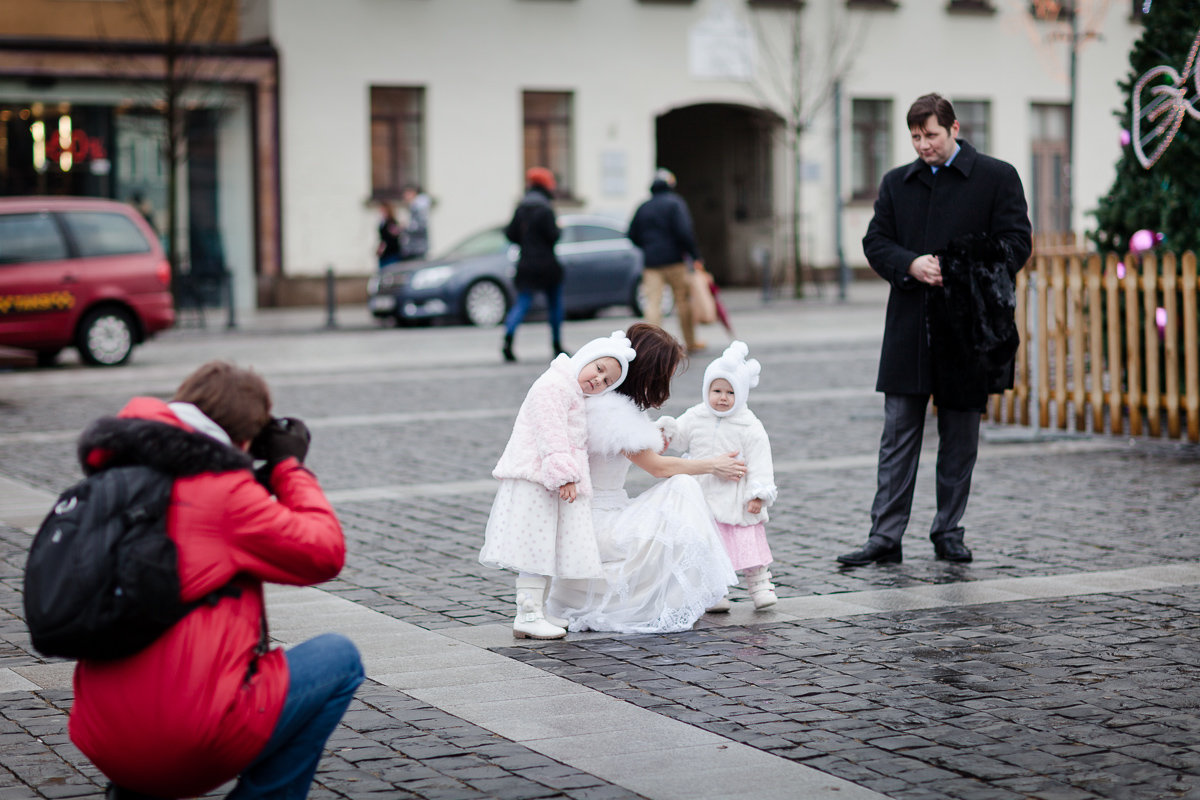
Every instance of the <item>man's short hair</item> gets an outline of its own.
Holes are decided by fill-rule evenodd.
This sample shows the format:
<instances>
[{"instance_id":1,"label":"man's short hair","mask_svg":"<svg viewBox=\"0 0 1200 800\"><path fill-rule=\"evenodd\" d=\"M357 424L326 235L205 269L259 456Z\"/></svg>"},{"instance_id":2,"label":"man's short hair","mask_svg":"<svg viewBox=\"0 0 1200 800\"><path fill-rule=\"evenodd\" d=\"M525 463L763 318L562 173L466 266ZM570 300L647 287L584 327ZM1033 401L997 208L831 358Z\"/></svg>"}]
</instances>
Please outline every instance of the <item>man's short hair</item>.
<instances>
[{"instance_id":1,"label":"man's short hair","mask_svg":"<svg viewBox=\"0 0 1200 800\"><path fill-rule=\"evenodd\" d=\"M936 116L938 123L948 131L957 119L951 102L939 94L935 93L930 93L921 96L914 101L907 113L906 120L909 129L921 128L931 115Z\"/></svg>"},{"instance_id":2,"label":"man's short hair","mask_svg":"<svg viewBox=\"0 0 1200 800\"><path fill-rule=\"evenodd\" d=\"M222 361L212 361L203 365L185 379L176 391L172 401L191 403L222 428L236 444L252 440L270 420L271 400L269 389L261 376L249 369L243 369Z\"/></svg>"}]
</instances>

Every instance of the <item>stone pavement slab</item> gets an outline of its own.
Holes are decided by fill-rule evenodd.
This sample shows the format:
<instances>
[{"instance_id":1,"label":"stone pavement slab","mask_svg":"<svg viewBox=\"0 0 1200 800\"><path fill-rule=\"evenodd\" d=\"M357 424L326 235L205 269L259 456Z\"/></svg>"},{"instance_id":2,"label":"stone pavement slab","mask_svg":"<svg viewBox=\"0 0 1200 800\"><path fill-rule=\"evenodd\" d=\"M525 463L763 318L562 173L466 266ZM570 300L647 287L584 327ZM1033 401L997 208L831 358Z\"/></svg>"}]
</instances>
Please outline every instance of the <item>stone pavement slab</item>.
<instances>
[{"instance_id":1,"label":"stone pavement slab","mask_svg":"<svg viewBox=\"0 0 1200 800\"><path fill-rule=\"evenodd\" d=\"M846 304L778 302L764 307L748 295L738 299L738 328L765 369L752 404L772 437L780 494L768 526L781 602L770 611L755 611L739 588L730 614L705 616L692 631L662 636L572 635L560 642L519 642L511 637L511 577L475 561L495 486L489 474L523 395L550 355L534 329L521 337L520 364L499 364L496 331L455 328L388 330L345 318L339 330L323 333L318 315L299 313L234 332L179 330L146 345L126 369L90 371L66 362L58 369L0 374L0 798L97 797L103 779L65 737L72 665L33 654L21 621L20 580L24 547L54 494L79 478L73 443L84 425L138 393L165 396L198 361L218 356L255 366L269 378L279 413L302 415L316 435L308 461L333 499L348 536L349 558L341 577L317 589L271 591L273 633L284 643L340 627L360 643L370 674L321 761L313 798L560 798L885 796L902 800L1200 798L1200 713L1196 702L1200 569L1198 447L1179 443L1083 435L1035 440L987 425L966 522L976 561L964 566L935 561L922 533L931 519L936 422L930 417L904 563L840 570L833 557L860 544L867 528L882 404L873 387L884 293L876 289ZM705 354L678 379L664 412L677 414L698 399ZM608 318L567 324L568 345L627 325L630 319ZM706 332L716 355L725 338L714 328ZM634 474L632 493L652 483Z\"/></svg>"}]
</instances>

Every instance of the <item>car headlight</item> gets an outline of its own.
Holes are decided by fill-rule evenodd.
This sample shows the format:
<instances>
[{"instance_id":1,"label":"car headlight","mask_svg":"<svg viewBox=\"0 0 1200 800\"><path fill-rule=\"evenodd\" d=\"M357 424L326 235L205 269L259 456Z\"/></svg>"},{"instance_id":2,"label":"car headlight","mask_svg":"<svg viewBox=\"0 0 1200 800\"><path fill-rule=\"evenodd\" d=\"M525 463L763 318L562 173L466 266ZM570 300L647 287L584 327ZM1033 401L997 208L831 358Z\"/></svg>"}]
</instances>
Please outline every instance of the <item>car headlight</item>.
<instances>
[{"instance_id":1,"label":"car headlight","mask_svg":"<svg viewBox=\"0 0 1200 800\"><path fill-rule=\"evenodd\" d=\"M411 288L415 290L423 290L435 288L445 283L451 276L453 272L453 267L443 265L419 270L413 274L410 283Z\"/></svg>"},{"instance_id":2,"label":"car headlight","mask_svg":"<svg viewBox=\"0 0 1200 800\"><path fill-rule=\"evenodd\" d=\"M373 276L369 279L368 288L369 293L374 294L383 291L388 291L405 286L409 273L401 271L386 271Z\"/></svg>"}]
</instances>

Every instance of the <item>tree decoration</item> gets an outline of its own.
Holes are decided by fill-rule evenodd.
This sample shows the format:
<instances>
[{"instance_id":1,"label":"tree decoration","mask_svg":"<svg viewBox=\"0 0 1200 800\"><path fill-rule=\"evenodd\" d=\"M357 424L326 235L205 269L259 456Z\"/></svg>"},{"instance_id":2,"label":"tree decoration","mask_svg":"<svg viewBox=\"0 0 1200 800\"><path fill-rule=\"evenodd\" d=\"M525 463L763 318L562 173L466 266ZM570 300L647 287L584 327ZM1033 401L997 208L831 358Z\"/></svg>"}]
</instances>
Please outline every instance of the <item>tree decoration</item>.
<instances>
[{"instance_id":1,"label":"tree decoration","mask_svg":"<svg viewBox=\"0 0 1200 800\"><path fill-rule=\"evenodd\" d=\"M1200 46L1200 33L1198 31L1181 74L1171 66L1159 65L1145 72L1134 86L1132 97L1132 142L1139 161L1145 169L1151 169L1174 139L1182 123L1185 114L1200 121L1200 111L1195 104L1200 97L1200 71L1195 69L1197 50ZM1189 78L1193 78L1196 92L1192 100L1187 98ZM1144 147L1162 137L1147 156ZM1143 123L1150 125L1149 131L1142 134ZM1166 83L1157 82L1164 78L1168 79ZM1148 96L1144 93L1149 86Z\"/></svg>"},{"instance_id":2,"label":"tree decoration","mask_svg":"<svg viewBox=\"0 0 1200 800\"><path fill-rule=\"evenodd\" d=\"M1151 231L1147 229L1140 229L1133 234L1130 238L1129 245L1130 250L1135 253L1141 253L1152 249L1155 245L1157 240L1155 234Z\"/></svg>"},{"instance_id":3,"label":"tree decoration","mask_svg":"<svg viewBox=\"0 0 1200 800\"><path fill-rule=\"evenodd\" d=\"M1141 228L1164 235L1172 251L1180 253L1190 250L1200 252L1200 89L1197 73L1200 68L1200 3L1196 0L1154 0L1152 14L1142 16L1142 33L1129 50L1127 71L1117 85L1123 102L1113 109L1117 130L1130 130L1130 146L1115 149L1116 162L1110 187L1091 212L1096 222L1089 236L1100 251L1122 257L1130 251L1130 237ZM1149 170L1142 162L1150 163L1150 156L1156 157Z\"/></svg>"}]
</instances>

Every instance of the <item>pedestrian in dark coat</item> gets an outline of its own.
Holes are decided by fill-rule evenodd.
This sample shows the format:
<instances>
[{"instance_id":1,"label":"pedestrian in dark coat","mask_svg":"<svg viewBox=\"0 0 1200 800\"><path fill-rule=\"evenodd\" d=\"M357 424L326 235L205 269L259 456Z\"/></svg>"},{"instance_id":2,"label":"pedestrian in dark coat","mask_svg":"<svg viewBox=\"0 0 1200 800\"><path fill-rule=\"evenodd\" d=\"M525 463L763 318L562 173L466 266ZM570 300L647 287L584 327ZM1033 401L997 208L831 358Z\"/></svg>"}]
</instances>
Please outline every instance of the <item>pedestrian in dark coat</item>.
<instances>
[{"instance_id":1,"label":"pedestrian in dark coat","mask_svg":"<svg viewBox=\"0 0 1200 800\"><path fill-rule=\"evenodd\" d=\"M662 326L662 297L664 285L671 285L684 343L689 353L701 352L707 345L696 340L691 300L688 262L701 263L695 239L692 221L685 200L675 191L676 179L671 171L661 168L656 171L650 188L651 197L639 206L630 224L628 238L642 250L644 262L643 283L645 298L643 317L647 323Z\"/></svg>"},{"instance_id":2,"label":"pedestrian in dark coat","mask_svg":"<svg viewBox=\"0 0 1200 800\"><path fill-rule=\"evenodd\" d=\"M557 186L552 171L542 167L533 167L526 172L527 192L516 208L512 219L505 229L506 237L521 248L514 281L518 293L516 301L506 317L506 328L502 352L506 361L515 361L513 342L515 331L530 310L535 294L542 293L546 298L552 335L552 345L555 355L566 352L561 345L561 330L564 314L562 299L563 269L555 254L555 246L561 234L551 202Z\"/></svg>"},{"instance_id":3,"label":"pedestrian in dark coat","mask_svg":"<svg viewBox=\"0 0 1200 800\"><path fill-rule=\"evenodd\" d=\"M906 117L918 159L888 172L882 180L872 219L862 244L871 267L891 284L876 390L885 393L885 421L878 466L878 487L871 513L872 527L865 547L837 558L842 564L861 565L877 561L898 562L902 557L900 541L909 518L928 400L933 392L940 362L930 344L929 310L933 293L942 291L942 268L938 254L971 235L983 235L1006 255L1005 266L1012 276L1026 263L1031 251L1031 229L1023 187L1012 165L979 153L967 141L956 139L959 127L950 101L933 93L916 99ZM977 447L981 407L968 410L938 407L939 445L937 469L937 511L930 534L938 558L962 562L973 559L959 524L967 503ZM962 380L941 364L943 383ZM973 386L965 394L976 397L979 387Z\"/></svg>"}]
</instances>

